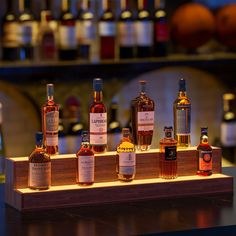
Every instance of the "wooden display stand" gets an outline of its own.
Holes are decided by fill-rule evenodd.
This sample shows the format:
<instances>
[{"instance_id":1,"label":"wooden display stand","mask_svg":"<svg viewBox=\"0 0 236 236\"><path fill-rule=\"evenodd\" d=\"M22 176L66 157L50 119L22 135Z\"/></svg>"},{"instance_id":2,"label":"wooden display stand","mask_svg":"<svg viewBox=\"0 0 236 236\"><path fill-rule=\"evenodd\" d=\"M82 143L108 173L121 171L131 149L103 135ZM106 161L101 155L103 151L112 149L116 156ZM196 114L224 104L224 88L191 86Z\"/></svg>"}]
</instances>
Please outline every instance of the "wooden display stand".
<instances>
[{"instance_id":1,"label":"wooden display stand","mask_svg":"<svg viewBox=\"0 0 236 236\"><path fill-rule=\"evenodd\" d=\"M86 187L81 187L76 184L76 160L75 155L59 155L51 157L52 163L52 186L49 190L37 191L27 188L28 176L28 157L8 158L6 161L6 184L5 199L8 204L21 211L62 207L118 202L149 199L186 196L203 194L222 193L229 193L233 192L233 178L222 174L221 161L221 148L213 148L213 175L208 177L196 176L197 162L197 155L196 148L192 147L185 150L178 150L178 178L173 180L165 180L158 178L159 174L159 149L153 149L147 152L137 152L136 157L137 163L135 180L129 183L125 183L117 181L116 170L116 152L109 152L102 154L95 155L95 182L92 186Z\"/></svg>"}]
</instances>

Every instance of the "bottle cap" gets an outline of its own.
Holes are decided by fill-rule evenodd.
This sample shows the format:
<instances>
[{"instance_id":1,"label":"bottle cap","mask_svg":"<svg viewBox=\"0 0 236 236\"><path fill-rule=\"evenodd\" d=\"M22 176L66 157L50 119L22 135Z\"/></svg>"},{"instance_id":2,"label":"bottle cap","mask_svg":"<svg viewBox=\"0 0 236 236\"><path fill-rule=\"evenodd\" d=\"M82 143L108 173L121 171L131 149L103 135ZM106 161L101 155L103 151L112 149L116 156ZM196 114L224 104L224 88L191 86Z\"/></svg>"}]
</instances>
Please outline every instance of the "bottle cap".
<instances>
[{"instance_id":1,"label":"bottle cap","mask_svg":"<svg viewBox=\"0 0 236 236\"><path fill-rule=\"evenodd\" d=\"M93 90L96 91L102 91L103 83L103 82L101 78L95 78L93 81Z\"/></svg>"},{"instance_id":2,"label":"bottle cap","mask_svg":"<svg viewBox=\"0 0 236 236\"><path fill-rule=\"evenodd\" d=\"M36 145L38 146L42 146L43 142L43 133L41 132L36 132L35 139L36 137Z\"/></svg>"},{"instance_id":3,"label":"bottle cap","mask_svg":"<svg viewBox=\"0 0 236 236\"><path fill-rule=\"evenodd\" d=\"M201 134L203 135L207 135L208 133L208 127L201 127Z\"/></svg>"},{"instance_id":4,"label":"bottle cap","mask_svg":"<svg viewBox=\"0 0 236 236\"><path fill-rule=\"evenodd\" d=\"M81 134L82 138L82 142L89 142L89 132L87 131L82 131L82 136Z\"/></svg>"},{"instance_id":5,"label":"bottle cap","mask_svg":"<svg viewBox=\"0 0 236 236\"><path fill-rule=\"evenodd\" d=\"M186 91L186 84L185 79L181 78L179 81L179 91L184 91L182 92Z\"/></svg>"},{"instance_id":6,"label":"bottle cap","mask_svg":"<svg viewBox=\"0 0 236 236\"><path fill-rule=\"evenodd\" d=\"M165 126L164 129L164 131L168 130L173 131L173 127L171 126Z\"/></svg>"},{"instance_id":7,"label":"bottle cap","mask_svg":"<svg viewBox=\"0 0 236 236\"><path fill-rule=\"evenodd\" d=\"M145 93L146 91L146 81L145 80L141 80L139 81L140 87L140 92L141 92Z\"/></svg>"},{"instance_id":8,"label":"bottle cap","mask_svg":"<svg viewBox=\"0 0 236 236\"><path fill-rule=\"evenodd\" d=\"M54 85L52 84L47 84L47 95L49 96L53 96L54 94Z\"/></svg>"}]
</instances>

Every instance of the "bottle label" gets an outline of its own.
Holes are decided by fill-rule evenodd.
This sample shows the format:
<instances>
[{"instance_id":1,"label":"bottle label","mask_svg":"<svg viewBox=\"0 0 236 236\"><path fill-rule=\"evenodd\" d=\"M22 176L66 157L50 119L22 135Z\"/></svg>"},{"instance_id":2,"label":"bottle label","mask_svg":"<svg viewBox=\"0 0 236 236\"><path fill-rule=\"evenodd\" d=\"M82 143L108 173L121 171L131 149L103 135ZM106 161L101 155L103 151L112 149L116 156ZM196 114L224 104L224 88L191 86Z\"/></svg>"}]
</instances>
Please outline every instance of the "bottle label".
<instances>
[{"instance_id":1,"label":"bottle label","mask_svg":"<svg viewBox=\"0 0 236 236\"><path fill-rule=\"evenodd\" d=\"M57 111L46 112L46 145L49 146L54 146L58 145L58 130L59 116L59 112Z\"/></svg>"},{"instance_id":2,"label":"bottle label","mask_svg":"<svg viewBox=\"0 0 236 236\"><path fill-rule=\"evenodd\" d=\"M134 152L120 152L122 153L118 153L119 157L119 174L124 174L131 175L135 174L136 158L136 156Z\"/></svg>"},{"instance_id":3,"label":"bottle label","mask_svg":"<svg viewBox=\"0 0 236 236\"><path fill-rule=\"evenodd\" d=\"M212 151L204 151L200 150L199 153L199 170L204 171L211 171L212 169Z\"/></svg>"},{"instance_id":4,"label":"bottle label","mask_svg":"<svg viewBox=\"0 0 236 236\"><path fill-rule=\"evenodd\" d=\"M85 45L86 44L91 44L91 41L94 40L95 40L95 30L96 30L93 22L91 21L77 21L76 24L77 42L78 40L79 44Z\"/></svg>"},{"instance_id":5,"label":"bottle label","mask_svg":"<svg viewBox=\"0 0 236 236\"><path fill-rule=\"evenodd\" d=\"M236 122L231 122L233 123L227 122L223 122L221 125L221 144L226 147L229 147L236 146Z\"/></svg>"},{"instance_id":6,"label":"bottle label","mask_svg":"<svg viewBox=\"0 0 236 236\"><path fill-rule=\"evenodd\" d=\"M63 49L76 49L77 45L76 38L76 27L74 26L68 26L60 25L59 30L59 37L60 47Z\"/></svg>"},{"instance_id":7,"label":"bottle label","mask_svg":"<svg viewBox=\"0 0 236 236\"><path fill-rule=\"evenodd\" d=\"M3 26L3 46L6 47L18 47L19 45L19 28L19 24L16 22L8 22L10 23L5 23Z\"/></svg>"},{"instance_id":8,"label":"bottle label","mask_svg":"<svg viewBox=\"0 0 236 236\"><path fill-rule=\"evenodd\" d=\"M134 22L119 22L118 25L119 41L119 45L121 46L132 47L136 45L135 32L135 26Z\"/></svg>"},{"instance_id":9,"label":"bottle label","mask_svg":"<svg viewBox=\"0 0 236 236\"><path fill-rule=\"evenodd\" d=\"M51 162L45 162L41 163L30 163L29 166L29 186L34 187L46 187L51 185Z\"/></svg>"},{"instance_id":10,"label":"bottle label","mask_svg":"<svg viewBox=\"0 0 236 236\"><path fill-rule=\"evenodd\" d=\"M137 45L140 46L152 46L153 42L153 23L150 21L137 21L136 24L136 35Z\"/></svg>"},{"instance_id":11,"label":"bottle label","mask_svg":"<svg viewBox=\"0 0 236 236\"><path fill-rule=\"evenodd\" d=\"M107 113L90 113L90 143L93 145L106 145L107 143Z\"/></svg>"},{"instance_id":12,"label":"bottle label","mask_svg":"<svg viewBox=\"0 0 236 236\"><path fill-rule=\"evenodd\" d=\"M21 23L19 30L19 34L20 36L19 40L22 45L32 45L33 43L33 27L32 22L24 22L26 23Z\"/></svg>"},{"instance_id":13,"label":"bottle label","mask_svg":"<svg viewBox=\"0 0 236 236\"><path fill-rule=\"evenodd\" d=\"M162 23L164 22L160 23L156 23L155 26L155 31L156 33L155 38L156 42L166 42L170 39L169 38L168 26L166 22Z\"/></svg>"},{"instance_id":14,"label":"bottle label","mask_svg":"<svg viewBox=\"0 0 236 236\"><path fill-rule=\"evenodd\" d=\"M94 182L94 177L95 165L95 161L94 156L78 156L78 163L79 169L78 167L79 174L78 172L79 182L87 183Z\"/></svg>"},{"instance_id":15,"label":"bottle label","mask_svg":"<svg viewBox=\"0 0 236 236\"><path fill-rule=\"evenodd\" d=\"M172 161L177 159L177 150L176 146L166 146L165 149L165 160L168 161Z\"/></svg>"},{"instance_id":16,"label":"bottle label","mask_svg":"<svg viewBox=\"0 0 236 236\"><path fill-rule=\"evenodd\" d=\"M148 111L144 112L138 112L138 131L153 131L154 129L154 111Z\"/></svg>"},{"instance_id":17,"label":"bottle label","mask_svg":"<svg viewBox=\"0 0 236 236\"><path fill-rule=\"evenodd\" d=\"M190 126L191 122L190 121L191 113L191 109L190 105L181 105L180 107L179 105L176 111L176 131L177 135L189 135L190 133Z\"/></svg>"},{"instance_id":18,"label":"bottle label","mask_svg":"<svg viewBox=\"0 0 236 236\"><path fill-rule=\"evenodd\" d=\"M116 27L115 22L99 22L99 35L102 36L115 36L116 34Z\"/></svg>"}]
</instances>

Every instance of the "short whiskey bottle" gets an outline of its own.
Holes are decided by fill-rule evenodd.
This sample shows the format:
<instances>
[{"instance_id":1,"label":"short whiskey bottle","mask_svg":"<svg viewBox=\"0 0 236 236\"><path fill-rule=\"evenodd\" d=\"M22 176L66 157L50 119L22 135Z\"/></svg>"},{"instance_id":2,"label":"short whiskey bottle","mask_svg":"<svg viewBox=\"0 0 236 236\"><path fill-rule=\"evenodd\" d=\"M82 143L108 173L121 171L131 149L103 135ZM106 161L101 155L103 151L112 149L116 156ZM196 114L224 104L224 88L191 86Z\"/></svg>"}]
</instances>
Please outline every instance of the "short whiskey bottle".
<instances>
[{"instance_id":1,"label":"short whiskey bottle","mask_svg":"<svg viewBox=\"0 0 236 236\"><path fill-rule=\"evenodd\" d=\"M173 128L171 127L164 127L165 136L164 138L160 140L160 155L159 159L160 173L160 178L167 179L172 179L177 178L177 141L173 138L172 137Z\"/></svg>"},{"instance_id":2,"label":"short whiskey bottle","mask_svg":"<svg viewBox=\"0 0 236 236\"><path fill-rule=\"evenodd\" d=\"M187 96L185 79L180 79L179 82L179 90L177 99L175 100L173 105L174 121L174 136L175 138L178 142L178 147L181 148L186 148L190 146L190 142L191 122L191 103L188 97Z\"/></svg>"},{"instance_id":3,"label":"short whiskey bottle","mask_svg":"<svg viewBox=\"0 0 236 236\"><path fill-rule=\"evenodd\" d=\"M197 159L198 163L197 171L197 175L206 176L208 176L212 174L212 149L208 142L208 128L204 127L205 128L201 128L201 132L200 143L197 147Z\"/></svg>"},{"instance_id":4,"label":"short whiskey bottle","mask_svg":"<svg viewBox=\"0 0 236 236\"><path fill-rule=\"evenodd\" d=\"M130 137L130 133L129 128L123 128L122 130L122 134L123 136L121 140L119 145L117 147L117 175L119 180L122 181L128 182L133 180L135 176L136 170L136 161L135 146L132 141Z\"/></svg>"},{"instance_id":5,"label":"short whiskey bottle","mask_svg":"<svg viewBox=\"0 0 236 236\"><path fill-rule=\"evenodd\" d=\"M55 103L54 98L54 85L52 84L47 84L47 101L42 107L42 126L44 138L44 144L46 148L46 152L51 155L59 154L58 153L58 134L59 114L59 105Z\"/></svg>"},{"instance_id":6,"label":"short whiskey bottle","mask_svg":"<svg viewBox=\"0 0 236 236\"><path fill-rule=\"evenodd\" d=\"M140 82L139 80L140 86L140 93L138 97L133 101L132 107L132 126L133 134L134 138L137 150L144 151L149 150L151 146L154 128L154 115L155 105L153 100L149 98L146 94L146 81L142 80Z\"/></svg>"},{"instance_id":7,"label":"short whiskey bottle","mask_svg":"<svg viewBox=\"0 0 236 236\"><path fill-rule=\"evenodd\" d=\"M51 163L50 156L46 153L44 148L43 147L43 133L41 132L37 132L36 135L36 146L34 151L30 154L29 159L29 171L28 184L29 188L36 190L44 190L48 189L51 185Z\"/></svg>"},{"instance_id":8,"label":"short whiskey bottle","mask_svg":"<svg viewBox=\"0 0 236 236\"><path fill-rule=\"evenodd\" d=\"M94 98L93 102L90 107L89 112L89 125L90 139L90 143L92 146L92 151L95 153L101 153L106 151L107 147L107 113L106 108L102 101L103 94L102 92L103 80L99 78L95 78L93 81L93 90Z\"/></svg>"},{"instance_id":9,"label":"short whiskey bottle","mask_svg":"<svg viewBox=\"0 0 236 236\"><path fill-rule=\"evenodd\" d=\"M89 134L87 131L83 131L82 135L82 139L81 146L79 150L76 154L78 162L77 163L77 176L76 174L77 179L76 180L79 185L85 186L92 185L94 182L95 162L94 154L90 147L89 138Z\"/></svg>"}]
</instances>

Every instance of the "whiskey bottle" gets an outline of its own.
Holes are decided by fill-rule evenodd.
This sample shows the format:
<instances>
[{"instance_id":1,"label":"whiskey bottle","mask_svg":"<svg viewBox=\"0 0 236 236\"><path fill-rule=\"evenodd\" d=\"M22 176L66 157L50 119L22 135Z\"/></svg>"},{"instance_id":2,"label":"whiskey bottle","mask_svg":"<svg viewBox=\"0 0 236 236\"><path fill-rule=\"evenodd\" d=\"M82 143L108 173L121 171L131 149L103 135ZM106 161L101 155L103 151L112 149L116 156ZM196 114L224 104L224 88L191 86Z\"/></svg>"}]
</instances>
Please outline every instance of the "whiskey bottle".
<instances>
[{"instance_id":1,"label":"whiskey bottle","mask_svg":"<svg viewBox=\"0 0 236 236\"><path fill-rule=\"evenodd\" d=\"M3 116L2 103L0 103L0 183L6 182L5 181L5 156L6 158L5 153L5 147L3 131L2 122L3 120Z\"/></svg>"},{"instance_id":2,"label":"whiskey bottle","mask_svg":"<svg viewBox=\"0 0 236 236\"><path fill-rule=\"evenodd\" d=\"M102 92L102 88L103 84L102 79L98 78L93 79L94 100L90 107L89 112L89 125L90 139L90 143L92 146L92 151L95 153L101 153L106 151L107 147L107 115L106 108L102 101L103 94Z\"/></svg>"},{"instance_id":3,"label":"whiskey bottle","mask_svg":"<svg viewBox=\"0 0 236 236\"><path fill-rule=\"evenodd\" d=\"M197 158L198 162L197 175L206 176L208 176L212 174L212 149L208 142L208 128L204 127L205 128L201 128L201 132L200 143L197 147Z\"/></svg>"},{"instance_id":4,"label":"whiskey bottle","mask_svg":"<svg viewBox=\"0 0 236 236\"><path fill-rule=\"evenodd\" d=\"M46 148L46 152L51 155L59 154L58 153L58 133L59 113L59 105L55 103L54 98L54 85L52 84L47 84L47 102L43 105L42 110L42 126L44 138L44 144Z\"/></svg>"},{"instance_id":5,"label":"whiskey bottle","mask_svg":"<svg viewBox=\"0 0 236 236\"><path fill-rule=\"evenodd\" d=\"M173 128L171 126L169 127L164 127L165 136L164 138L160 140L160 155L159 159L160 173L160 178L167 179L172 179L177 178L177 141L174 139L172 137Z\"/></svg>"},{"instance_id":6,"label":"whiskey bottle","mask_svg":"<svg viewBox=\"0 0 236 236\"><path fill-rule=\"evenodd\" d=\"M141 58L145 57L149 57L152 55L153 39L153 23L151 15L151 13L146 9L145 4L145 0L138 0L138 16L136 22L136 30L137 50L137 57Z\"/></svg>"},{"instance_id":7,"label":"whiskey bottle","mask_svg":"<svg viewBox=\"0 0 236 236\"><path fill-rule=\"evenodd\" d=\"M154 127L154 115L155 105L153 100L149 98L146 94L146 81L142 80L140 82L139 80L140 86L140 93L138 97L132 102L132 126L133 134L137 150L143 151L150 150L153 135Z\"/></svg>"},{"instance_id":8,"label":"whiskey bottle","mask_svg":"<svg viewBox=\"0 0 236 236\"><path fill-rule=\"evenodd\" d=\"M134 56L136 43L135 32L135 27L134 18L133 14L131 10L129 10L127 0L121 0L121 10L122 10L119 17L118 27L118 31L119 51L119 57L122 58L133 58Z\"/></svg>"},{"instance_id":9,"label":"whiskey bottle","mask_svg":"<svg viewBox=\"0 0 236 236\"><path fill-rule=\"evenodd\" d=\"M166 56L168 52L167 53L169 37L169 32L167 18L167 14L165 10L165 0L155 0L155 4L154 21L154 56Z\"/></svg>"},{"instance_id":10,"label":"whiskey bottle","mask_svg":"<svg viewBox=\"0 0 236 236\"><path fill-rule=\"evenodd\" d=\"M13 0L9 0L5 3L7 3L7 10L2 20L2 59L8 61L14 61L19 59L19 45L18 34L19 26L16 15L14 13L12 8L13 6Z\"/></svg>"},{"instance_id":11,"label":"whiskey bottle","mask_svg":"<svg viewBox=\"0 0 236 236\"><path fill-rule=\"evenodd\" d=\"M43 133L41 132L37 132L36 135L36 146L34 150L30 155L29 158L29 171L28 184L29 188L36 190L44 190L48 189L51 185L51 163L50 156L46 153L44 148L43 147Z\"/></svg>"},{"instance_id":12,"label":"whiskey bottle","mask_svg":"<svg viewBox=\"0 0 236 236\"><path fill-rule=\"evenodd\" d=\"M100 58L103 59L114 59L115 57L115 48L116 30L116 26L115 19L114 15L108 5L108 0L102 0L102 3L103 13L99 20L98 25L98 31L100 43Z\"/></svg>"},{"instance_id":13,"label":"whiskey bottle","mask_svg":"<svg viewBox=\"0 0 236 236\"><path fill-rule=\"evenodd\" d=\"M188 97L187 96L186 88L185 79L180 79L179 82L179 91L177 99L175 100L173 105L174 121L174 136L175 138L178 142L178 147L181 148L186 148L190 146L191 118L191 103Z\"/></svg>"},{"instance_id":14,"label":"whiskey bottle","mask_svg":"<svg viewBox=\"0 0 236 236\"><path fill-rule=\"evenodd\" d=\"M123 128L122 130L122 134L123 136L121 140L119 145L117 147L117 175L119 180L122 181L128 182L133 180L135 176L136 170L136 161L135 146L132 142L131 138L130 137L130 132L128 128Z\"/></svg>"},{"instance_id":15,"label":"whiskey bottle","mask_svg":"<svg viewBox=\"0 0 236 236\"><path fill-rule=\"evenodd\" d=\"M79 150L76 154L77 158L78 158L77 167L77 171L76 180L79 185L85 186L92 185L94 182L95 162L94 154L90 147L89 139L89 135L87 131L83 131L82 136L82 141L81 146Z\"/></svg>"}]
</instances>

